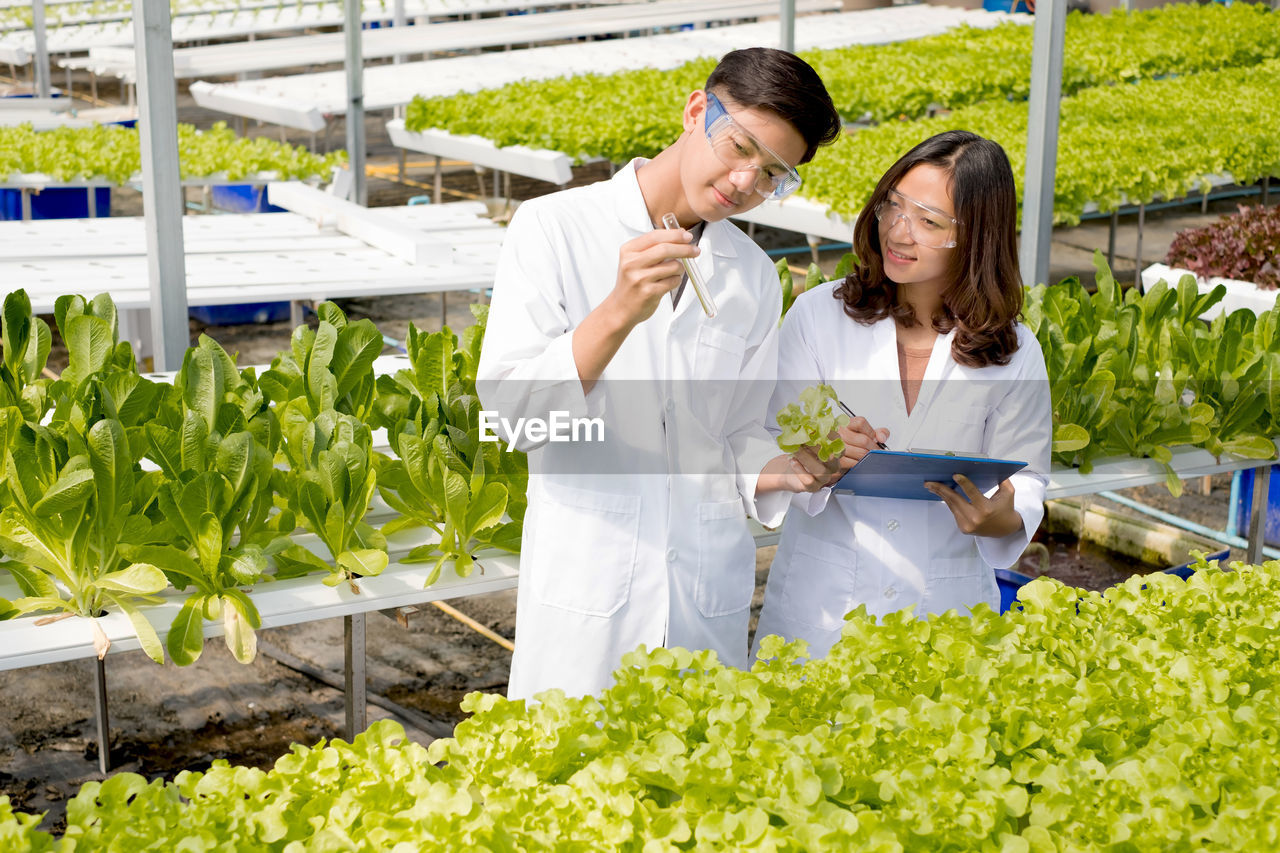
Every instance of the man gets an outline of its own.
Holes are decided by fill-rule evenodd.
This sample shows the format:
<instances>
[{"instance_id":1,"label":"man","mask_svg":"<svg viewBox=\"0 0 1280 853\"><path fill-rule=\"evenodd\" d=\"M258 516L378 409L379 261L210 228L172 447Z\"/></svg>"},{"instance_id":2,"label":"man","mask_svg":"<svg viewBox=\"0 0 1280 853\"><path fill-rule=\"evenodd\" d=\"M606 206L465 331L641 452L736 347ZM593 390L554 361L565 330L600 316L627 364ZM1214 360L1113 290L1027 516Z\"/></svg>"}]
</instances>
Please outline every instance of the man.
<instances>
[{"instance_id":1,"label":"man","mask_svg":"<svg viewBox=\"0 0 1280 853\"><path fill-rule=\"evenodd\" d=\"M775 267L761 250L726 219L799 187L795 168L840 134L840 120L819 77L805 62L785 51L757 48L729 53L683 107L683 134L652 160L635 159L610 180L527 201L514 215L501 250L478 381L484 408L507 422L573 420L603 424L604 440L587 427L567 441L548 440L548 429L509 431L505 438L529 453L530 475L517 606L516 645L508 694L521 699L555 686L574 696L607 688L622 655L641 644L714 649L728 665L746 666L749 607L754 587L754 547L745 516L776 527L793 491L819 489L831 474L812 454L781 456L763 425L774 381L781 297ZM680 259L692 259L716 308L712 317L683 273ZM680 229L661 226L666 213L675 213Z\"/></svg>"}]
</instances>

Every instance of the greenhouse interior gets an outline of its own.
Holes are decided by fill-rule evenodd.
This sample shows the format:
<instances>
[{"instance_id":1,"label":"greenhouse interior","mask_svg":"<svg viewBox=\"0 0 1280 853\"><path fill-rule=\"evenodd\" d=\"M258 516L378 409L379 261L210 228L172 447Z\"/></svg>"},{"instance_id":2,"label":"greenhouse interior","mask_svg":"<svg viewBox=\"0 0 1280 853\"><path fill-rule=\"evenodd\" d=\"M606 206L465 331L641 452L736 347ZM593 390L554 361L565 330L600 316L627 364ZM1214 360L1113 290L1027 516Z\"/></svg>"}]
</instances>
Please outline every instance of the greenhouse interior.
<instances>
[{"instance_id":1,"label":"greenhouse interior","mask_svg":"<svg viewBox=\"0 0 1280 853\"><path fill-rule=\"evenodd\" d=\"M1280 483L1280 131L1280 2L1128 0L0 0L0 668L0 849L7 851L1092 851L1280 851Z\"/></svg>"}]
</instances>

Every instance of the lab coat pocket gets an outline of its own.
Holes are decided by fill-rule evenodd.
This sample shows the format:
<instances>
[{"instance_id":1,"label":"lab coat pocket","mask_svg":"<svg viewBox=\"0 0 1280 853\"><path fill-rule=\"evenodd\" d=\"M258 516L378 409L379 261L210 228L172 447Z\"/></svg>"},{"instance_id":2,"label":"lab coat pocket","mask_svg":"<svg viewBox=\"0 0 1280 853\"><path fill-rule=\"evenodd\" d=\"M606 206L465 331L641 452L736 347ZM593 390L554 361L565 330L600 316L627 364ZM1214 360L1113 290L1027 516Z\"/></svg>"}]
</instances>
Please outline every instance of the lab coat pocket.
<instances>
[{"instance_id":1,"label":"lab coat pocket","mask_svg":"<svg viewBox=\"0 0 1280 853\"><path fill-rule=\"evenodd\" d=\"M691 390L692 407L696 417L712 435L719 435L722 431L741 372L746 343L745 338L705 325L699 327L694 356L694 386Z\"/></svg>"},{"instance_id":2,"label":"lab coat pocket","mask_svg":"<svg viewBox=\"0 0 1280 853\"><path fill-rule=\"evenodd\" d=\"M926 577L926 587L921 606L922 612L917 615L938 614L954 608L963 615L979 602L990 601L988 586L995 588L992 570L975 553L974 557L952 558L934 558L929 561ZM998 590L996 590L996 603L998 606Z\"/></svg>"},{"instance_id":3,"label":"lab coat pocket","mask_svg":"<svg viewBox=\"0 0 1280 853\"><path fill-rule=\"evenodd\" d=\"M712 618L739 612L749 607L754 589L755 565L755 545L747 527L745 510L740 499L705 503L698 504L698 569L694 598L698 610L705 617Z\"/></svg>"},{"instance_id":4,"label":"lab coat pocket","mask_svg":"<svg viewBox=\"0 0 1280 853\"><path fill-rule=\"evenodd\" d=\"M943 448L955 452L982 452L987 418L990 408L983 405L950 405L939 419L938 428L939 441L944 441Z\"/></svg>"},{"instance_id":5,"label":"lab coat pocket","mask_svg":"<svg viewBox=\"0 0 1280 853\"><path fill-rule=\"evenodd\" d=\"M589 616L611 617L628 601L637 558L640 506L639 495L617 495L563 487L548 491L538 507L538 546L527 557L537 599L546 605Z\"/></svg>"},{"instance_id":6,"label":"lab coat pocket","mask_svg":"<svg viewBox=\"0 0 1280 853\"><path fill-rule=\"evenodd\" d=\"M845 614L866 599L859 588L858 557L856 551L802 534L797 539L780 581L782 585L780 602L784 617L788 621L810 626L826 632L841 630Z\"/></svg>"}]
</instances>

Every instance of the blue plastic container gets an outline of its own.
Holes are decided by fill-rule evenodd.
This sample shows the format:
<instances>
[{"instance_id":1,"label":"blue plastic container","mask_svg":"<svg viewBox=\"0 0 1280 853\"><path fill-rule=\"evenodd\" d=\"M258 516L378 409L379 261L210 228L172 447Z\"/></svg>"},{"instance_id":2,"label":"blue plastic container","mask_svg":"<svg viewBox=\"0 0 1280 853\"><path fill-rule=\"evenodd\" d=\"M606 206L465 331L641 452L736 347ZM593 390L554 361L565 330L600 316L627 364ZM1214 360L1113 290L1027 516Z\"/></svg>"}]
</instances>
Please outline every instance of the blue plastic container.
<instances>
[{"instance_id":1,"label":"blue plastic container","mask_svg":"<svg viewBox=\"0 0 1280 853\"><path fill-rule=\"evenodd\" d=\"M88 218L89 214L88 190L76 188L54 188L30 193L32 219ZM0 193L0 221L20 221L22 217L21 189L2 189ZM111 193L109 187L94 188L98 217L110 216L110 201Z\"/></svg>"},{"instance_id":2,"label":"blue plastic container","mask_svg":"<svg viewBox=\"0 0 1280 853\"><path fill-rule=\"evenodd\" d=\"M1234 508L1237 529L1243 537L1247 535L1252 507L1253 492L1256 472L1260 470L1269 470L1268 502L1265 515L1264 543L1271 546L1280 546L1280 465L1273 465L1262 469L1255 468L1240 471L1239 492Z\"/></svg>"},{"instance_id":3,"label":"blue plastic container","mask_svg":"<svg viewBox=\"0 0 1280 853\"><path fill-rule=\"evenodd\" d=\"M206 325L217 326L272 323L287 320L290 315L290 304L287 300L280 302L267 302L204 306L191 306L188 310L191 317Z\"/></svg>"},{"instance_id":4,"label":"blue plastic container","mask_svg":"<svg viewBox=\"0 0 1280 853\"><path fill-rule=\"evenodd\" d=\"M228 212L245 213L285 212L285 208L270 204L266 185L241 184L237 185L213 186L211 190L212 206L216 209Z\"/></svg>"},{"instance_id":5,"label":"blue plastic container","mask_svg":"<svg viewBox=\"0 0 1280 853\"><path fill-rule=\"evenodd\" d=\"M1011 13L1024 13L1029 14L1032 12L1024 0L1016 0L1016 3L1011 0L984 0L983 5L983 9L987 11Z\"/></svg>"},{"instance_id":6,"label":"blue plastic container","mask_svg":"<svg viewBox=\"0 0 1280 853\"><path fill-rule=\"evenodd\" d=\"M1182 565L1169 568L1163 571L1177 576L1186 581L1195 572L1192 568L1194 562L1189 562ZM1215 560L1224 561L1228 559L1229 555L1229 548L1222 551L1206 555L1206 561L1210 562Z\"/></svg>"},{"instance_id":7,"label":"blue plastic container","mask_svg":"<svg viewBox=\"0 0 1280 853\"><path fill-rule=\"evenodd\" d=\"M1003 613L1008 611L1017 599L1018 590L1023 586L1034 579L1030 576L1011 570L1004 569L995 571L1000 597L1000 605L999 612ZM1163 572L1175 575L1184 580L1188 579L1194 572L1193 568L1194 562L1190 562L1169 568ZM1229 549L1206 555L1206 561L1225 561L1229 555Z\"/></svg>"},{"instance_id":8,"label":"blue plastic container","mask_svg":"<svg viewBox=\"0 0 1280 853\"><path fill-rule=\"evenodd\" d=\"M1018 589L1034 579L1030 576L1008 569L1000 569L995 571L1000 597L999 612L1003 613L1008 611L1016 600Z\"/></svg>"}]
</instances>

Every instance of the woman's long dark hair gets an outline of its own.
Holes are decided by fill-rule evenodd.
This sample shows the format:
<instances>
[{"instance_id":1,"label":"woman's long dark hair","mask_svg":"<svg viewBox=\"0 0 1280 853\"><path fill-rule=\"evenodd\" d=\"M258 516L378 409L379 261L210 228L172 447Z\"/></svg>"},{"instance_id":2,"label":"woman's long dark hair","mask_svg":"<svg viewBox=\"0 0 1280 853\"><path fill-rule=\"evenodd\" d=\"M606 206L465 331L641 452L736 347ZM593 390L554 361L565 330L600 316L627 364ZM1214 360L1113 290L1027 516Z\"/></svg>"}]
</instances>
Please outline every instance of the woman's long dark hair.
<instances>
[{"instance_id":1,"label":"woman's long dark hair","mask_svg":"<svg viewBox=\"0 0 1280 853\"><path fill-rule=\"evenodd\" d=\"M856 220L852 245L859 262L834 292L851 318L866 325L891 316L909 327L919 321L909 305L897 300L897 286L886 277L875 209L910 170L921 163L939 167L948 174L957 225L955 242L947 272L950 282L942 294L943 309L931 319L933 328L942 334L956 329L951 352L957 363L974 368L1007 363L1018 347L1014 323L1022 308L1023 290L1017 258L1016 196L1011 165L1001 145L969 132L956 130L935 135L911 149L886 172Z\"/></svg>"}]
</instances>

